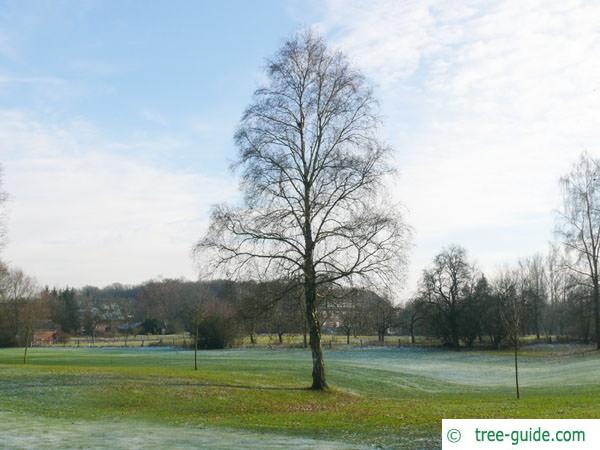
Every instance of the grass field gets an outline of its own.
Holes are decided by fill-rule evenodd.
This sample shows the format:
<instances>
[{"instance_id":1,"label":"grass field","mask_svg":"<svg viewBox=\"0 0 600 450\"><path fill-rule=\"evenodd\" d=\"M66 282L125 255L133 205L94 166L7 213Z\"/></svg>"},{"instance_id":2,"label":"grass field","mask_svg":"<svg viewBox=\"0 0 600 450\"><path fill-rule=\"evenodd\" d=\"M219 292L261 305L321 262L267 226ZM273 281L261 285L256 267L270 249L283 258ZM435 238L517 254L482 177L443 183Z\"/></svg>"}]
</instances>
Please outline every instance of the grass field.
<instances>
[{"instance_id":1,"label":"grass field","mask_svg":"<svg viewBox=\"0 0 600 450\"><path fill-rule=\"evenodd\" d=\"M351 348L326 351L326 361L331 391L322 394L305 390L310 378L310 353L299 349L245 349L199 352L200 369L192 371L192 352L167 349L135 349L35 348L31 350L28 365L22 365L22 349L0 349L0 446L7 448L46 448L262 448L435 448L440 446L441 418L600 418L600 354L579 347L552 345L527 348L521 360L522 400L514 400L511 354L473 351L454 352L413 348Z\"/></svg>"}]
</instances>

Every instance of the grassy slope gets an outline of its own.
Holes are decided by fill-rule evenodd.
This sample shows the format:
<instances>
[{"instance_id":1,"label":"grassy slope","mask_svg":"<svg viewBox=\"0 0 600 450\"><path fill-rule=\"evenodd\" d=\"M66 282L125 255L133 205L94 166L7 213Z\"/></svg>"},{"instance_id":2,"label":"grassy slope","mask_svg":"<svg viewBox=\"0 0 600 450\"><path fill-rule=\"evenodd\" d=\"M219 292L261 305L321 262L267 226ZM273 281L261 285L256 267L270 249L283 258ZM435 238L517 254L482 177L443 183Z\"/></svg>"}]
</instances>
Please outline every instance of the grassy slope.
<instances>
[{"instance_id":1,"label":"grassy slope","mask_svg":"<svg viewBox=\"0 0 600 450\"><path fill-rule=\"evenodd\" d=\"M28 366L21 365L21 351L3 348L0 352L0 410L44 416L86 420L124 418L177 425L190 424L232 427L393 446L419 441L423 447L438 445L441 418L495 417L566 418L600 418L600 387L596 381L600 365L600 358L595 352L580 356L557 356L537 351L522 359L523 398L518 403L513 397L511 356L475 352L456 353L390 349L331 351L326 354L330 382L335 388L329 393L317 393L298 388L307 384L310 374L310 354L300 350L237 350L200 353L200 371L193 372L190 352L133 350L33 349Z\"/></svg>"}]
</instances>

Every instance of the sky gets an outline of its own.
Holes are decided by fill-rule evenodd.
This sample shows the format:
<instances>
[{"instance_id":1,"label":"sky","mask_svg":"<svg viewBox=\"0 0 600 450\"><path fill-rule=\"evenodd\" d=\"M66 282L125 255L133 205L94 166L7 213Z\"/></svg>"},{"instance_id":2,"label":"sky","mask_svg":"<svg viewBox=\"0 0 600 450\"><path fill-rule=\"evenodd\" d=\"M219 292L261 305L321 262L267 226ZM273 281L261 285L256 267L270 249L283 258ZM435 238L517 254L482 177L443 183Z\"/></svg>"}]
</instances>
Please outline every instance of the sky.
<instances>
[{"instance_id":1,"label":"sky","mask_svg":"<svg viewBox=\"0 0 600 450\"><path fill-rule=\"evenodd\" d=\"M323 34L332 47L341 49L369 80L381 105L382 137L395 149L394 163L400 174L392 193L404 206L405 218L414 230L407 282L400 299L415 291L421 271L445 245L462 244L478 267L487 272L545 249L553 236L555 210L561 206L559 180L583 150L600 158L600 2L568 1L480 1L442 2L386 0L232 1L0 1L0 153L7 204L8 241L1 259L35 276L41 285L76 286L138 283L156 277L198 277L190 249L207 228L211 205L238 199L238 180L229 168L237 153L231 137L255 88L264 81L263 64L291 34L310 26Z\"/></svg>"}]
</instances>

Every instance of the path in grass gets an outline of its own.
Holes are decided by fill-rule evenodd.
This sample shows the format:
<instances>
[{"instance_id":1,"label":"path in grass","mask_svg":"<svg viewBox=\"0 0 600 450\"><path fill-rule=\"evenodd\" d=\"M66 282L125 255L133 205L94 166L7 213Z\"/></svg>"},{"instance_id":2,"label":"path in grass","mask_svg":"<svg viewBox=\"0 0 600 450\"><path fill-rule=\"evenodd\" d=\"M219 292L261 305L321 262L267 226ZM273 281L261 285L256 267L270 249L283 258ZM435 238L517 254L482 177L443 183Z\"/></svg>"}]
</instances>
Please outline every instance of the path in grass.
<instances>
[{"instance_id":1,"label":"path in grass","mask_svg":"<svg viewBox=\"0 0 600 450\"><path fill-rule=\"evenodd\" d=\"M399 448L429 448L438 446L441 417L567 417L600 418L598 378L600 359L595 352L578 355L563 355L553 347L547 351L528 352L521 362L523 398L519 403L513 399L512 355L487 352L453 352L399 348L334 350L326 353L327 370L334 389L326 394L303 390L310 378L310 355L307 351L253 349L200 352L200 371L191 371L192 353L183 351L140 349L32 349L27 367L20 362L21 352L15 349L0 350L0 421L22 425L3 429L16 442L28 435L40 437L40 429L47 429L49 436L66 436L58 448L77 448L70 440L86 428L87 434L100 436L116 422L136 425L123 425L121 437L135 439L146 436L145 427L161 427L146 448L175 447L169 436L182 439L181 449L193 441L213 438L225 448L237 448L240 439L263 448L303 448L335 448L354 445ZM75 422L71 427L59 426L60 421ZM117 440L116 448L131 448ZM207 443L205 447L219 448Z\"/></svg>"}]
</instances>

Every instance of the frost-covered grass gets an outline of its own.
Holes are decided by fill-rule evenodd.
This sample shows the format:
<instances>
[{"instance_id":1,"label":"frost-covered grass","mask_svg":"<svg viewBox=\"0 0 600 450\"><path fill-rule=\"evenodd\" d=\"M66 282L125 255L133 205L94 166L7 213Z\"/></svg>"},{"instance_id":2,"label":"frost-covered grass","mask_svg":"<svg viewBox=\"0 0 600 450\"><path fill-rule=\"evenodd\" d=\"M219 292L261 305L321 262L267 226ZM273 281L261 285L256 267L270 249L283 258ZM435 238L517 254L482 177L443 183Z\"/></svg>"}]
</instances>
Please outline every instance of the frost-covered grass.
<instances>
[{"instance_id":1,"label":"frost-covered grass","mask_svg":"<svg viewBox=\"0 0 600 450\"><path fill-rule=\"evenodd\" d=\"M192 426L181 427L136 421L119 421L111 420L89 421L56 419L44 417L19 415L0 412L0 448L15 450L20 449L35 450L43 448L45 450L80 449L104 449L108 450L121 449L196 449L200 448L214 450L237 449L260 449L270 450L292 448L301 450L324 449L330 450L345 449L359 449L365 447L347 443L241 430Z\"/></svg>"},{"instance_id":2,"label":"frost-covered grass","mask_svg":"<svg viewBox=\"0 0 600 450\"><path fill-rule=\"evenodd\" d=\"M326 361L331 391L319 394L305 389L310 377L310 353L304 350L243 349L199 352L199 371L192 371L192 352L163 349L85 349L37 348L30 351L29 363L24 367L19 349L0 349L0 447L13 448L36 448L31 439L47 439L56 448L102 448L101 441L115 429L112 448L186 448L192 447L220 448L344 448L356 445L429 448L438 446L442 418L493 417L600 418L599 394L600 354L557 346L534 350L525 349L521 362L522 400L517 402L513 396L512 354L474 351L454 352L408 348L369 348L326 351Z\"/></svg>"}]
</instances>

